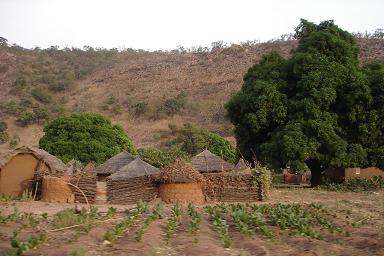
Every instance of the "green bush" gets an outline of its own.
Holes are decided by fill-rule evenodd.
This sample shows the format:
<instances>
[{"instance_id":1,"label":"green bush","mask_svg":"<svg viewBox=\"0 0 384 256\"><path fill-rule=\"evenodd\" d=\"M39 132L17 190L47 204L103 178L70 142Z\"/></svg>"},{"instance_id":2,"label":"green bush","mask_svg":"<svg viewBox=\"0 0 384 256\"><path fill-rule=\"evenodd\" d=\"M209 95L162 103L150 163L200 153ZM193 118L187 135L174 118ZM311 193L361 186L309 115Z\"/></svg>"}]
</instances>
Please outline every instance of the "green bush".
<instances>
[{"instance_id":1,"label":"green bush","mask_svg":"<svg viewBox=\"0 0 384 256\"><path fill-rule=\"evenodd\" d=\"M50 93L46 90L42 88L34 88L31 92L32 97L38 101L44 104L47 104L51 102L52 101L52 97Z\"/></svg>"},{"instance_id":2,"label":"green bush","mask_svg":"<svg viewBox=\"0 0 384 256\"><path fill-rule=\"evenodd\" d=\"M174 162L177 158L182 158L186 159L187 158L187 154L176 147L171 147L170 149L162 150L154 148L142 148L138 149L138 155L143 161L147 162L152 165L159 168L163 168Z\"/></svg>"},{"instance_id":3,"label":"green bush","mask_svg":"<svg viewBox=\"0 0 384 256\"><path fill-rule=\"evenodd\" d=\"M39 144L41 148L58 157L65 162L74 159L84 163L94 162L101 163L120 152L126 150L132 154L136 154L136 150L124 130L120 125L112 125L111 121L100 114L84 112L85 113L78 113L67 116L60 117L52 121L44 129L45 135L40 139Z\"/></svg>"},{"instance_id":4,"label":"green bush","mask_svg":"<svg viewBox=\"0 0 384 256\"><path fill-rule=\"evenodd\" d=\"M140 102L136 103L133 107L134 111L134 115L136 116L140 116L146 114L149 110L149 108L148 103L144 102Z\"/></svg>"},{"instance_id":5,"label":"green bush","mask_svg":"<svg viewBox=\"0 0 384 256\"><path fill-rule=\"evenodd\" d=\"M31 112L25 111L27 112L22 112L18 117L16 121L18 122L16 123L22 126L25 126L42 121L42 120L46 120L49 118L49 114L47 109L45 108L36 108Z\"/></svg>"},{"instance_id":6,"label":"green bush","mask_svg":"<svg viewBox=\"0 0 384 256\"><path fill-rule=\"evenodd\" d=\"M9 140L9 136L7 132L7 124L5 122L1 121L0 122L0 144L3 144Z\"/></svg>"},{"instance_id":7,"label":"green bush","mask_svg":"<svg viewBox=\"0 0 384 256\"><path fill-rule=\"evenodd\" d=\"M236 148L228 141L224 138L217 134L211 132L205 129L195 127L191 124L185 124L183 128L170 127L171 131L177 137L169 144L179 146L183 151L192 156L200 152L205 149L209 150L213 153L232 163L235 163L237 159L237 155Z\"/></svg>"},{"instance_id":8,"label":"green bush","mask_svg":"<svg viewBox=\"0 0 384 256\"><path fill-rule=\"evenodd\" d=\"M178 113L184 108L187 102L187 95L185 92L181 92L181 93L174 97L166 98L161 106L160 105L159 112L162 112L170 116Z\"/></svg>"},{"instance_id":9,"label":"green bush","mask_svg":"<svg viewBox=\"0 0 384 256\"><path fill-rule=\"evenodd\" d=\"M6 102L0 103L0 111L4 113L5 114L16 116L20 114L21 112L25 110L25 107L22 106L17 102L13 100L11 100Z\"/></svg>"},{"instance_id":10,"label":"green bush","mask_svg":"<svg viewBox=\"0 0 384 256\"><path fill-rule=\"evenodd\" d=\"M320 186L321 190L322 189L333 191L353 192L357 192L370 191L375 190L384 189L384 179L380 176L376 176L371 179L359 179L361 178L348 179L341 183L326 182L325 184Z\"/></svg>"}]
</instances>

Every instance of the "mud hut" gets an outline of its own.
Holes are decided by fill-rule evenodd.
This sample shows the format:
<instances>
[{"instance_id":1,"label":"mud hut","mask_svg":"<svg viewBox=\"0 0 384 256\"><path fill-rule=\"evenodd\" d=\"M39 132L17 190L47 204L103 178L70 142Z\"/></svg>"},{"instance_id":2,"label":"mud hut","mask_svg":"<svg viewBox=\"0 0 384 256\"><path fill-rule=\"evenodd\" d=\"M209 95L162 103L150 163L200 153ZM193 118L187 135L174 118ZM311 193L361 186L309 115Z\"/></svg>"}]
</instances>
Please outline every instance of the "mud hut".
<instances>
[{"instance_id":1,"label":"mud hut","mask_svg":"<svg viewBox=\"0 0 384 256\"><path fill-rule=\"evenodd\" d=\"M192 164L195 169L202 173L222 172L225 171L235 170L235 166L232 164L225 161L220 157L212 153L208 150L207 149L195 156L191 159Z\"/></svg>"},{"instance_id":2,"label":"mud hut","mask_svg":"<svg viewBox=\"0 0 384 256\"><path fill-rule=\"evenodd\" d=\"M182 204L187 204L190 202L196 204L200 204L204 203L204 196L202 188L204 181L204 177L191 165L182 160L176 160L173 164L163 170L160 174L158 179L159 185L159 196L164 202L169 203L173 203L178 202Z\"/></svg>"},{"instance_id":3,"label":"mud hut","mask_svg":"<svg viewBox=\"0 0 384 256\"><path fill-rule=\"evenodd\" d=\"M143 161L139 158L137 158L127 165L122 167L115 173L111 175L107 178L107 199L110 203L114 203L125 204L135 203L140 200L146 201L150 201L154 199L157 195L158 191L155 179L160 172L160 170L153 166Z\"/></svg>"},{"instance_id":4,"label":"mud hut","mask_svg":"<svg viewBox=\"0 0 384 256\"><path fill-rule=\"evenodd\" d=\"M362 179L371 179L376 176L380 176L384 178L384 170L376 167L372 167L362 168L357 167L355 168L329 168L325 170L324 174L326 178L334 182L335 182L339 183L349 179L359 178Z\"/></svg>"},{"instance_id":5,"label":"mud hut","mask_svg":"<svg viewBox=\"0 0 384 256\"><path fill-rule=\"evenodd\" d=\"M67 169L66 165L61 160L41 149L25 146L23 146L8 152L0 156L0 194L11 196L20 196L25 190L31 190L33 181L37 179L36 176L47 174L62 175L66 173Z\"/></svg>"}]
</instances>

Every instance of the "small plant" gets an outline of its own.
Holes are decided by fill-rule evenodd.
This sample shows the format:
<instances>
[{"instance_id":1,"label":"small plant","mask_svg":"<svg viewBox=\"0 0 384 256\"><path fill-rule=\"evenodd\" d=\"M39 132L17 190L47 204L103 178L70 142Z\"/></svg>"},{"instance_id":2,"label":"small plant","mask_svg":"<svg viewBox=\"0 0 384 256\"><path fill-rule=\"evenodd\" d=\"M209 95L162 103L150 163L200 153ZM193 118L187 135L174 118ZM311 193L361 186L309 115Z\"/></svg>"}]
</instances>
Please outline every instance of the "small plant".
<instances>
[{"instance_id":1,"label":"small plant","mask_svg":"<svg viewBox=\"0 0 384 256\"><path fill-rule=\"evenodd\" d=\"M46 243L48 240L48 235L44 233L40 233L42 234L35 235L31 235L26 242L21 241L17 239L16 238L12 239L11 243L12 249L6 254L10 256L18 255L22 255L29 250L37 247L42 244Z\"/></svg>"},{"instance_id":2,"label":"small plant","mask_svg":"<svg viewBox=\"0 0 384 256\"><path fill-rule=\"evenodd\" d=\"M136 207L132 212L130 215L114 226L104 234L103 239L111 242L115 240L125 232L144 212L148 209L148 205L146 202L140 201L139 201L136 206Z\"/></svg>"},{"instance_id":3,"label":"small plant","mask_svg":"<svg viewBox=\"0 0 384 256\"><path fill-rule=\"evenodd\" d=\"M188 208L188 214L190 218L189 226L189 230L191 234L193 234L196 238L197 233L200 229L201 222L202 218L201 215L191 203L189 203Z\"/></svg>"},{"instance_id":4,"label":"small plant","mask_svg":"<svg viewBox=\"0 0 384 256\"><path fill-rule=\"evenodd\" d=\"M248 236L253 236L257 232L262 234L267 237L273 237L273 233L267 226L261 210L256 208L253 209L249 212L248 208L243 204L232 205L232 211L230 215L234 222L237 228L243 235Z\"/></svg>"},{"instance_id":5,"label":"small plant","mask_svg":"<svg viewBox=\"0 0 384 256\"><path fill-rule=\"evenodd\" d=\"M229 225L228 225L226 220L221 216L221 212L219 208L216 206L206 206L205 208L210 217L210 218L215 229L223 243L225 248L229 248L231 246L232 242L229 235Z\"/></svg>"},{"instance_id":6,"label":"small plant","mask_svg":"<svg viewBox=\"0 0 384 256\"><path fill-rule=\"evenodd\" d=\"M134 238L137 242L141 241L143 235L145 231L152 221L159 219L161 216L161 211L164 206L164 202L160 202L156 204L151 213L144 221L144 222L139 228L136 232Z\"/></svg>"},{"instance_id":7,"label":"small plant","mask_svg":"<svg viewBox=\"0 0 384 256\"><path fill-rule=\"evenodd\" d=\"M76 213L74 209L66 209L59 212L55 214L52 220L51 225L56 228L61 228L82 224L81 227L85 232L89 232L89 231L94 225L95 221L99 219L99 216L97 212L97 207L93 207L89 210L88 210L84 208L79 212L81 213Z\"/></svg>"},{"instance_id":8,"label":"small plant","mask_svg":"<svg viewBox=\"0 0 384 256\"><path fill-rule=\"evenodd\" d=\"M170 217L166 228L166 239L168 242L176 231L176 228L180 225L181 213L181 208L179 204L178 203L174 204L172 209L171 212L171 219Z\"/></svg>"}]
</instances>

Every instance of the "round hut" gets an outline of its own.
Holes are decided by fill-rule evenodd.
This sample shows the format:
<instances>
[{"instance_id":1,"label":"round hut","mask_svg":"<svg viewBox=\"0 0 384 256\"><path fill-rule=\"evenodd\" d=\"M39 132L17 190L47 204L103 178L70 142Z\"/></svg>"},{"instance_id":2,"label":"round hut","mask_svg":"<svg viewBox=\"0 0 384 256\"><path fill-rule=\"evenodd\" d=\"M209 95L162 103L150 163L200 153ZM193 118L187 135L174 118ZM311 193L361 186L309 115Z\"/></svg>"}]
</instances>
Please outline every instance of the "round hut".
<instances>
[{"instance_id":1,"label":"round hut","mask_svg":"<svg viewBox=\"0 0 384 256\"><path fill-rule=\"evenodd\" d=\"M174 203L178 202L182 204L194 203L195 204L203 204L205 200L202 189L202 185L204 181L203 175L198 172L192 165L185 162L185 161L178 159L173 164L166 168L160 173L158 181L159 181L159 196L164 202L169 203Z\"/></svg>"},{"instance_id":2,"label":"round hut","mask_svg":"<svg viewBox=\"0 0 384 256\"><path fill-rule=\"evenodd\" d=\"M41 200L45 202L69 203L73 203L75 198L69 183L72 177L68 176L57 177L51 176L44 176L42 179L42 196Z\"/></svg>"},{"instance_id":3,"label":"round hut","mask_svg":"<svg viewBox=\"0 0 384 256\"><path fill-rule=\"evenodd\" d=\"M127 204L133 204L140 200L146 201L150 201L154 199L157 195L157 188L155 180L155 177L159 174L160 170L153 166L143 161L139 158L137 158L127 165L122 167L118 171L111 175L107 179L107 198L110 203Z\"/></svg>"}]
</instances>

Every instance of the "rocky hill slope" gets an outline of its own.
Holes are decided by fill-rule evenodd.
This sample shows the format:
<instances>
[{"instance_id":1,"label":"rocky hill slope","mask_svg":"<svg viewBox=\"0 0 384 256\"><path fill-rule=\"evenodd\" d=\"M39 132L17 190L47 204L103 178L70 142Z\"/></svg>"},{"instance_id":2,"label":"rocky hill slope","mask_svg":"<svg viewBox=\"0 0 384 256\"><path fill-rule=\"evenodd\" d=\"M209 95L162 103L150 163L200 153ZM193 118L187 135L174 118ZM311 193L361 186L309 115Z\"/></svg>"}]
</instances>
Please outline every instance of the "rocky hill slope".
<instances>
[{"instance_id":1,"label":"rocky hill slope","mask_svg":"<svg viewBox=\"0 0 384 256\"><path fill-rule=\"evenodd\" d=\"M251 45L236 45L226 48L217 48L207 51L181 52L152 52L128 50L122 52L89 48L84 51L73 49L59 50L52 48L45 50L36 49L28 50L15 47L0 47L0 120L7 122L10 138L21 144L36 145L43 133L42 128L48 118L77 111L97 111L109 116L113 121L122 125L137 147L151 146L160 143L169 124L181 125L187 121L209 129L227 137L232 137L232 126L225 118L224 104L232 94L241 88L243 75L250 66L258 62L263 54L275 50L287 58L297 41L276 41ZM384 62L384 39L358 39L361 63L375 61ZM8 148L10 143L4 143L0 148ZM29 117L27 113L32 113Z\"/></svg>"}]
</instances>

